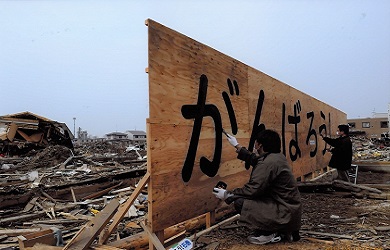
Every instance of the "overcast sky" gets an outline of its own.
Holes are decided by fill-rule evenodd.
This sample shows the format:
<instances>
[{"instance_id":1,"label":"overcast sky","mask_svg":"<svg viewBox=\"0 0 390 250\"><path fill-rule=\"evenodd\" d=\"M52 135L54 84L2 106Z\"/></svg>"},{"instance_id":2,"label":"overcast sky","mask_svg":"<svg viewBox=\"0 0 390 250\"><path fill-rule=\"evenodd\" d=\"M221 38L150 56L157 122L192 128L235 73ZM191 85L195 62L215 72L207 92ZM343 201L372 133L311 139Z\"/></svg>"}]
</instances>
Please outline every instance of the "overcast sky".
<instances>
[{"instance_id":1,"label":"overcast sky","mask_svg":"<svg viewBox=\"0 0 390 250\"><path fill-rule=\"evenodd\" d=\"M190 37L275 78L346 113L349 118L370 117L373 112L387 112L390 101L390 0L329 0L325 1L305 0L241 0L237 1L221 0L173 1L114 1L30 0L26 1L0 0L0 80L1 98L0 115L29 111L56 121L65 122L73 133L74 117L76 126L88 131L89 135L102 136L111 132L137 129L146 130L146 120L149 115L148 102L148 77L144 70L147 66L147 28L144 23L149 18Z\"/></svg>"}]
</instances>

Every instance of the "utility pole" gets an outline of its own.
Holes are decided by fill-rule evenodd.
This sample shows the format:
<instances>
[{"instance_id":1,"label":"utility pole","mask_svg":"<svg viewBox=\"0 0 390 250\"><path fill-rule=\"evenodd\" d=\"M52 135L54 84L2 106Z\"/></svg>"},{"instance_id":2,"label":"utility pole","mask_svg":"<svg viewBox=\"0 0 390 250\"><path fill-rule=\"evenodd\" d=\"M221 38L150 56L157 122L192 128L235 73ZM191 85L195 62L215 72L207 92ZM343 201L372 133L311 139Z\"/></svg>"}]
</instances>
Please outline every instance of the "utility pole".
<instances>
[{"instance_id":1,"label":"utility pole","mask_svg":"<svg viewBox=\"0 0 390 250\"><path fill-rule=\"evenodd\" d=\"M73 117L74 123L74 137L76 140L77 136L76 138L75 125L76 117Z\"/></svg>"}]
</instances>

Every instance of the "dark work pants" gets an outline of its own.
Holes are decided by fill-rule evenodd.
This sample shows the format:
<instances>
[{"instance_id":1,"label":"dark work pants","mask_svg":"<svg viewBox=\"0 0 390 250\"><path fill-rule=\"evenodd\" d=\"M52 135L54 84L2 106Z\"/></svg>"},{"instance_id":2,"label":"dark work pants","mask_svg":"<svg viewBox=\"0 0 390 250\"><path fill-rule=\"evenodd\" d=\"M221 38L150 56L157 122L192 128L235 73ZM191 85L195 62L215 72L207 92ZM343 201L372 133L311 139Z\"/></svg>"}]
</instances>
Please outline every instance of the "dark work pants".
<instances>
[{"instance_id":1,"label":"dark work pants","mask_svg":"<svg viewBox=\"0 0 390 250\"><path fill-rule=\"evenodd\" d=\"M235 210L240 214L241 214L243 206L244 200L244 198L239 198L235 200L234 203ZM273 233L273 232L261 230L258 230L258 229L253 232L256 237L260 236L261 235L269 235Z\"/></svg>"},{"instance_id":2,"label":"dark work pants","mask_svg":"<svg viewBox=\"0 0 390 250\"><path fill-rule=\"evenodd\" d=\"M239 198L235 200L234 203L235 210L236 210L240 215L243 207L244 198L243 200L243 198Z\"/></svg>"},{"instance_id":3,"label":"dark work pants","mask_svg":"<svg viewBox=\"0 0 390 250\"><path fill-rule=\"evenodd\" d=\"M344 180L342 181L350 182L348 174L346 170L341 170L337 169L338 175L337 179Z\"/></svg>"},{"instance_id":4,"label":"dark work pants","mask_svg":"<svg viewBox=\"0 0 390 250\"><path fill-rule=\"evenodd\" d=\"M281 237L285 237L288 241L299 241L300 239L299 230L286 234L287 235ZM243 206L244 200L243 198L239 198L234 201L234 206L236 211L240 214L241 214ZM257 237L261 235L266 235L264 236L270 235L274 232L272 232L258 229L253 232L253 236Z\"/></svg>"}]
</instances>

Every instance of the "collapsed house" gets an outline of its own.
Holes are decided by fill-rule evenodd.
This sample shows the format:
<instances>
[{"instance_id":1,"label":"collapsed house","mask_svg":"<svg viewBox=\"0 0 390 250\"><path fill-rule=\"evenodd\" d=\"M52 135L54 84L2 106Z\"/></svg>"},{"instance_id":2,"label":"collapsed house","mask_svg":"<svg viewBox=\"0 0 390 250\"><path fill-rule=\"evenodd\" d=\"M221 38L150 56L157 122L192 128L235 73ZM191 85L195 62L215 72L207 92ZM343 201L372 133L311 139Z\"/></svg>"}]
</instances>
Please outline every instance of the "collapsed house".
<instances>
[{"instance_id":1,"label":"collapsed house","mask_svg":"<svg viewBox=\"0 0 390 250\"><path fill-rule=\"evenodd\" d=\"M27 111L19 113L2 116L0 116L0 154L7 155L7 156L22 155L27 153L33 149L42 149L49 145L61 145L73 149L72 140L74 136L73 135L65 123L60 123Z\"/></svg>"}]
</instances>

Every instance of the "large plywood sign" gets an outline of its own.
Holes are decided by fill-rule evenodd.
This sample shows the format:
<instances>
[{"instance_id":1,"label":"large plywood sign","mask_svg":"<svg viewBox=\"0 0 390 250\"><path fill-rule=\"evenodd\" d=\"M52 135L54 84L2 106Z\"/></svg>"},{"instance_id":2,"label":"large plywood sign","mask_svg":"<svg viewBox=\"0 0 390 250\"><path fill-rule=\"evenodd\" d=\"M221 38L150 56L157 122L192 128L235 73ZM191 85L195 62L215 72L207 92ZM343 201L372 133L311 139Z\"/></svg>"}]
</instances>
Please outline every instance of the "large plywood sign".
<instances>
[{"instance_id":1,"label":"large plywood sign","mask_svg":"<svg viewBox=\"0 0 390 250\"><path fill-rule=\"evenodd\" d=\"M235 136L240 144L252 150L254 145L254 135L264 128L276 130L280 134L282 141L282 151L290 162L294 175L298 177L327 166L330 155L324 151L326 145L319 136L320 131L329 135L337 130L337 125L346 122L346 114L245 64L218 51L164 26L152 20L147 20L148 30L148 42L149 108L150 112L147 124L148 146L148 169L150 173L149 192L149 222L154 233L170 226L213 210L218 206L220 201L216 199L212 193L212 189L219 180L226 182L229 189L241 186L248 180L251 169L238 159L234 149L222 133L223 129Z\"/></svg>"}]
</instances>

